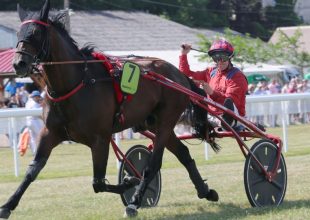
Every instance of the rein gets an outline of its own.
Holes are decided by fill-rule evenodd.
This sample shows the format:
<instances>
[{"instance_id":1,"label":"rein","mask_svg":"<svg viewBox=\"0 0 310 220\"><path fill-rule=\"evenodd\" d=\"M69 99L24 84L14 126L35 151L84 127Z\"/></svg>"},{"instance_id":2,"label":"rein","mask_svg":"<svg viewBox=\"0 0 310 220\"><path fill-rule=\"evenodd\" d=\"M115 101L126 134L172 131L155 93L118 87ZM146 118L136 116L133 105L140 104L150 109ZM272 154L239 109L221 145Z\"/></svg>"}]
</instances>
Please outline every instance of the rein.
<instances>
[{"instance_id":1,"label":"rein","mask_svg":"<svg viewBox=\"0 0 310 220\"><path fill-rule=\"evenodd\" d=\"M74 61L60 61L42 62L38 63L41 65L59 65L74 64L91 63L98 63L109 62L106 60L85 60L87 61L80 60L76 61L72 60ZM128 58L117 58L118 61L151 61L162 60L158 58L134 58L136 59ZM116 63L116 61L114 62L112 61L111 63Z\"/></svg>"}]
</instances>

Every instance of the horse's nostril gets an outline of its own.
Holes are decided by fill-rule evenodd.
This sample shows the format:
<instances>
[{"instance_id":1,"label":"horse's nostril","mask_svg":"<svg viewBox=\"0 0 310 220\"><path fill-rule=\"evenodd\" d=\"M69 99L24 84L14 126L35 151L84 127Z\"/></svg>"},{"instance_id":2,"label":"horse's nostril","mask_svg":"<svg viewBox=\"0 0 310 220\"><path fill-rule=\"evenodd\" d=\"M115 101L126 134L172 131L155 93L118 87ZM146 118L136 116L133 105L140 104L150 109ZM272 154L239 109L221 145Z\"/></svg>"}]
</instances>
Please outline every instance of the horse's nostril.
<instances>
[{"instance_id":1,"label":"horse's nostril","mask_svg":"<svg viewBox=\"0 0 310 220\"><path fill-rule=\"evenodd\" d=\"M25 63L27 62L21 61L18 62L13 64L14 69L16 70L25 68L27 64Z\"/></svg>"},{"instance_id":2,"label":"horse's nostril","mask_svg":"<svg viewBox=\"0 0 310 220\"><path fill-rule=\"evenodd\" d=\"M18 65L20 65L18 66L22 68L26 67L26 62L22 61L19 61Z\"/></svg>"}]
</instances>

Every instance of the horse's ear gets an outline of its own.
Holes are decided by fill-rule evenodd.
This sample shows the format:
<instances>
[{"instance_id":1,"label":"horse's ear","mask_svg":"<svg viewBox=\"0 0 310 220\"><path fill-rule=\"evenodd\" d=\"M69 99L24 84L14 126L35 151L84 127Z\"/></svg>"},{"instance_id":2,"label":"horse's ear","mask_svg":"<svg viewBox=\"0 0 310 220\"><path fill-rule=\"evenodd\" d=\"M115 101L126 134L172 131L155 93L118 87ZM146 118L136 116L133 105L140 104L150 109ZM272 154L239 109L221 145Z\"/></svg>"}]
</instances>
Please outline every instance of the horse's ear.
<instances>
[{"instance_id":1,"label":"horse's ear","mask_svg":"<svg viewBox=\"0 0 310 220\"><path fill-rule=\"evenodd\" d=\"M21 21L24 21L25 19L28 15L26 11L18 4L17 5L17 10Z\"/></svg>"},{"instance_id":2,"label":"horse's ear","mask_svg":"<svg viewBox=\"0 0 310 220\"><path fill-rule=\"evenodd\" d=\"M48 18L48 15L50 7L50 0L46 0L41 10L40 15L40 19L43 21L47 22Z\"/></svg>"}]
</instances>

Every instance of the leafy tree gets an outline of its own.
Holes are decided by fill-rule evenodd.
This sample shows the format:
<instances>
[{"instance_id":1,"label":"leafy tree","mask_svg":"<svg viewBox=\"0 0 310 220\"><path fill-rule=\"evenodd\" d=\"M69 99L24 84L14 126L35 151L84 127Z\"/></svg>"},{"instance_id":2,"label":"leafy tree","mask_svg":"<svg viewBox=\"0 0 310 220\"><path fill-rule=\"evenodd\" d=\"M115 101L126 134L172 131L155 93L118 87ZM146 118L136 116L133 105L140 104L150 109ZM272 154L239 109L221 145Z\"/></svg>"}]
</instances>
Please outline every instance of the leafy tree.
<instances>
[{"instance_id":1,"label":"leafy tree","mask_svg":"<svg viewBox=\"0 0 310 220\"><path fill-rule=\"evenodd\" d=\"M280 64L289 63L297 66L303 71L305 68L310 67L310 53L306 51L301 50L302 44L300 41L301 31L297 30L294 35L289 37L284 33L280 31L279 38L276 43L264 43L261 39L257 38L251 38L248 33L244 36L238 35L233 34L233 32L227 29L223 36L217 36L217 38L223 37L233 44L235 51L235 55L234 60L240 64L242 69L245 63L256 64L260 62L268 62L272 61ZM209 39L202 35L199 35L200 40L199 44L201 50L206 51L209 49L214 39ZM211 61L210 57L206 54L199 57L203 60L209 60Z\"/></svg>"},{"instance_id":2,"label":"leafy tree","mask_svg":"<svg viewBox=\"0 0 310 220\"><path fill-rule=\"evenodd\" d=\"M270 60L272 56L273 52L273 47L269 47L265 42L258 38L251 38L249 34L244 35L246 36L238 35L234 34L231 30L227 29L226 28L224 36L218 36L215 38L219 38L223 37L231 43L234 47L235 51L235 55L233 59L241 65L242 69L245 63L249 63L256 64L260 62L266 62ZM199 35L200 41L199 43L201 50L207 51L210 47L214 39L207 38L203 35ZM206 55L202 55L200 59L207 59L211 61L211 58Z\"/></svg>"},{"instance_id":3,"label":"leafy tree","mask_svg":"<svg viewBox=\"0 0 310 220\"><path fill-rule=\"evenodd\" d=\"M301 29L297 29L293 35L289 36L282 31L280 29L278 39L272 46L277 49L274 49L276 57L280 57L279 62L284 63L284 62L288 62L297 66L301 69L303 74L305 68L310 67L310 54L309 52L302 49L303 47L303 43L299 41L302 34Z\"/></svg>"}]
</instances>

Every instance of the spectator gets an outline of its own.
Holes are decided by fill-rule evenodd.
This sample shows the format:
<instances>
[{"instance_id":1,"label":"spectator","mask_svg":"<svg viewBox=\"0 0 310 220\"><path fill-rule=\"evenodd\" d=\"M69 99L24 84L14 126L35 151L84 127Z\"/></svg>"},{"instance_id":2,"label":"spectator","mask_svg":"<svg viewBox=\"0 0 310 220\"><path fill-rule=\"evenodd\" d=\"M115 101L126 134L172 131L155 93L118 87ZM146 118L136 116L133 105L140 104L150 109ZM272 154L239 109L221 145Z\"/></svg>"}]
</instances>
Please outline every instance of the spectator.
<instances>
[{"instance_id":1,"label":"spectator","mask_svg":"<svg viewBox=\"0 0 310 220\"><path fill-rule=\"evenodd\" d=\"M267 88L266 83L267 82L261 81L256 85L256 87L253 93L255 95L264 95L268 94L267 92Z\"/></svg>"},{"instance_id":2,"label":"spectator","mask_svg":"<svg viewBox=\"0 0 310 220\"><path fill-rule=\"evenodd\" d=\"M0 98L3 98L4 96L4 85L3 78L0 78Z\"/></svg>"},{"instance_id":3,"label":"spectator","mask_svg":"<svg viewBox=\"0 0 310 220\"><path fill-rule=\"evenodd\" d=\"M281 106L277 103L272 103L274 102L270 103L269 104L269 111L270 115L268 115L268 117L269 125L272 127L278 127L279 125L277 124L278 116L278 112L282 111L281 110ZM272 79L270 83L268 85L269 94L276 94L280 93L281 89L281 87L277 80L278 79Z\"/></svg>"},{"instance_id":4,"label":"spectator","mask_svg":"<svg viewBox=\"0 0 310 220\"><path fill-rule=\"evenodd\" d=\"M285 93L283 94L288 93L289 87L289 83L285 83L282 88L281 91L281 93Z\"/></svg>"},{"instance_id":5,"label":"spectator","mask_svg":"<svg viewBox=\"0 0 310 220\"><path fill-rule=\"evenodd\" d=\"M17 97L15 94L11 96L7 105L9 109L10 108L16 108L20 107L18 101Z\"/></svg>"},{"instance_id":6,"label":"spectator","mask_svg":"<svg viewBox=\"0 0 310 220\"><path fill-rule=\"evenodd\" d=\"M17 88L16 92L18 95L19 102L21 106L21 107L25 107L25 105L28 99L29 95L29 94L26 90L24 86L23 86L19 88Z\"/></svg>"},{"instance_id":7,"label":"spectator","mask_svg":"<svg viewBox=\"0 0 310 220\"><path fill-rule=\"evenodd\" d=\"M10 80L5 87L6 97L10 97L14 95L15 95L16 91L16 89L24 85L23 83L17 83L14 78Z\"/></svg>"},{"instance_id":8,"label":"spectator","mask_svg":"<svg viewBox=\"0 0 310 220\"><path fill-rule=\"evenodd\" d=\"M0 109L7 108L6 104L5 103L5 99L3 98L1 99L0 100Z\"/></svg>"},{"instance_id":9,"label":"spectator","mask_svg":"<svg viewBox=\"0 0 310 220\"><path fill-rule=\"evenodd\" d=\"M256 105L255 103L251 103L247 105L248 107L247 111L245 111L249 114L247 115L249 120L254 123L256 122L256 117L252 115L255 113L256 113ZM254 93L255 88L255 84L252 83L248 85L248 88L247 95L253 95Z\"/></svg>"},{"instance_id":10,"label":"spectator","mask_svg":"<svg viewBox=\"0 0 310 220\"><path fill-rule=\"evenodd\" d=\"M299 114L296 112L299 112L300 105L299 105L298 101L292 100L293 101L289 101L288 107L289 119L289 124L300 124L299 119ZM298 89L298 82L297 78L292 78L289 83L288 86L287 93L297 93Z\"/></svg>"},{"instance_id":11,"label":"spectator","mask_svg":"<svg viewBox=\"0 0 310 220\"><path fill-rule=\"evenodd\" d=\"M264 115L266 112L266 105L258 105L256 109L257 114L255 122L264 126L266 126L264 120ZM264 81L260 81L256 86L255 91L254 89L253 95L267 95L267 89L266 82Z\"/></svg>"},{"instance_id":12,"label":"spectator","mask_svg":"<svg viewBox=\"0 0 310 220\"><path fill-rule=\"evenodd\" d=\"M277 94L281 92L281 87L277 80L276 79L272 79L270 83L268 85L268 89L271 95L272 94Z\"/></svg>"},{"instance_id":13,"label":"spectator","mask_svg":"<svg viewBox=\"0 0 310 220\"><path fill-rule=\"evenodd\" d=\"M35 154L37 147L37 138L39 137L41 129L42 129L44 125L43 122L42 118L39 116L28 116L27 119L27 126L29 130L30 142L30 147L33 154ZM26 104L26 108L29 109L37 109L42 107L42 98L39 91L36 90L32 92L29 99Z\"/></svg>"},{"instance_id":14,"label":"spectator","mask_svg":"<svg viewBox=\"0 0 310 220\"><path fill-rule=\"evenodd\" d=\"M305 92L309 93L310 92L310 88L309 81L308 80L304 80L302 81L303 85L303 92Z\"/></svg>"},{"instance_id":15,"label":"spectator","mask_svg":"<svg viewBox=\"0 0 310 220\"><path fill-rule=\"evenodd\" d=\"M304 118L304 123L309 123L310 121L310 110L309 112L310 106L310 100L304 100L304 111L305 109ZM304 80L302 81L303 87L303 92L305 93L309 93L310 91L310 87L309 82L308 80Z\"/></svg>"},{"instance_id":16,"label":"spectator","mask_svg":"<svg viewBox=\"0 0 310 220\"><path fill-rule=\"evenodd\" d=\"M248 91L247 95L252 95L253 94L255 89L255 85L253 84L249 84L248 87Z\"/></svg>"}]
</instances>

